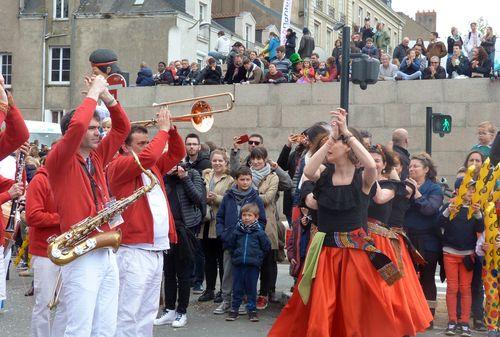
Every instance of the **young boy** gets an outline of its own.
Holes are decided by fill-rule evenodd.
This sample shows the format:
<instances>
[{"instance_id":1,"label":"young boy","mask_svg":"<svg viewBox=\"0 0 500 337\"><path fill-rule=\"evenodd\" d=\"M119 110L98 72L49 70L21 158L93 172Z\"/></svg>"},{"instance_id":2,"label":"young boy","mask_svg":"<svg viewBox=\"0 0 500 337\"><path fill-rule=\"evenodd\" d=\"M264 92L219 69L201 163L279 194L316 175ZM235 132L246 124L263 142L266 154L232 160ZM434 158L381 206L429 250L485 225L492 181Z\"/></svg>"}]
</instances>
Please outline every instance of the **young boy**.
<instances>
[{"instance_id":1,"label":"young boy","mask_svg":"<svg viewBox=\"0 0 500 337\"><path fill-rule=\"evenodd\" d=\"M478 138L479 143L472 147L471 151L480 151L486 157L490 156L491 145L495 137L496 132L496 128L490 121L486 121L479 124L477 128L477 132Z\"/></svg>"},{"instance_id":2,"label":"young boy","mask_svg":"<svg viewBox=\"0 0 500 337\"><path fill-rule=\"evenodd\" d=\"M231 237L239 221L242 208L245 204L254 203L259 207L259 223L264 228L266 224L265 208L262 200L259 196L259 192L252 188L252 174L250 168L246 166L242 166L235 172L236 184L227 191L222 201L216 217L216 230L217 236L222 242L224 252L223 259L223 268L224 272L222 282L222 292L223 302L214 310L214 314L223 314L230 310L231 306L231 296L233 281L232 266L231 255L229 249L231 245Z\"/></svg>"},{"instance_id":3,"label":"young boy","mask_svg":"<svg viewBox=\"0 0 500 337\"><path fill-rule=\"evenodd\" d=\"M249 203L244 205L241 209L241 218L238 222L230 240L230 248L232 257L233 273L233 287L232 306L226 321L233 321L237 319L239 314L239 308L245 294L247 299L246 307L248 315L250 321L255 322L259 321L257 314L256 304L257 292L257 284L260 270L264 257L272 247L266 234L259 223L258 218L260 213L259 208L255 203Z\"/></svg>"},{"instance_id":4,"label":"young boy","mask_svg":"<svg viewBox=\"0 0 500 337\"><path fill-rule=\"evenodd\" d=\"M443 241L443 258L447 279L446 301L447 305L449 320L445 334L450 335L461 334L461 336L471 336L471 331L468 323L470 318L472 299L471 289L475 258L474 253L476 245L477 237L484 229L484 225L479 203L471 205L471 199L474 192L474 185L472 183L463 197L463 205L459 209L452 203L443 207L443 211L439 218L439 225L444 228ZM461 297L461 317L459 322L457 322L457 295L460 290ZM460 178L455 181L455 189L457 192L463 179ZM466 218L470 207L474 210L473 216L469 219ZM450 213L456 212L456 216L450 220Z\"/></svg>"}]
</instances>

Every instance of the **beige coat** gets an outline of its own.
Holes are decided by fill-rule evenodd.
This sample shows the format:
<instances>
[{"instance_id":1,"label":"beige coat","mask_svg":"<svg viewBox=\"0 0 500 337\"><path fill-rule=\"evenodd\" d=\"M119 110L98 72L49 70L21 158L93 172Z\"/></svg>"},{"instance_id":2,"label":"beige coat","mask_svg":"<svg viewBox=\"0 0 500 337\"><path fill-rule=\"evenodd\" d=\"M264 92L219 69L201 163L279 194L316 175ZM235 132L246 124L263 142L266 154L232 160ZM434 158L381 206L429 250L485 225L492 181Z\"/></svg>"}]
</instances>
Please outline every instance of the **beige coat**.
<instances>
[{"instance_id":1,"label":"beige coat","mask_svg":"<svg viewBox=\"0 0 500 337\"><path fill-rule=\"evenodd\" d=\"M263 179L260 183L258 188L259 194L264 204L265 209L266 213L267 225L266 223L265 231L271 243L271 247L274 251L279 249L278 240L278 230L277 207L276 203L278 194L278 189L279 179L276 173L271 173Z\"/></svg>"},{"instance_id":2,"label":"beige coat","mask_svg":"<svg viewBox=\"0 0 500 337\"><path fill-rule=\"evenodd\" d=\"M234 179L228 174L223 174L220 180L214 184L213 192L217 195L215 200L211 203L207 203L207 209L211 209L212 218L210 222L204 221L200 232L198 237L203 239L203 234L205 230L205 226L209 225L208 236L209 239L213 239L217 238L216 231L216 216L221 203L226 191L230 189L234 182ZM206 187L207 194L210 191L210 182L214 174L214 170L209 168L204 170L202 174Z\"/></svg>"}]
</instances>

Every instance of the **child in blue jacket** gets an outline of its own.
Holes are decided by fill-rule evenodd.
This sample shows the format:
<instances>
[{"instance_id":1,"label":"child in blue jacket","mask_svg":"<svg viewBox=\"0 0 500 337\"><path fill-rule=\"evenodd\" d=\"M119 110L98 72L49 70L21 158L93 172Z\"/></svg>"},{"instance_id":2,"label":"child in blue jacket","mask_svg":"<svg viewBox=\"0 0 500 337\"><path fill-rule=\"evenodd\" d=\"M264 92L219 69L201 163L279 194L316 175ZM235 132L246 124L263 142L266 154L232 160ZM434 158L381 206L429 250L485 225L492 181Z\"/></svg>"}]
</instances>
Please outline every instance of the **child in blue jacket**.
<instances>
[{"instance_id":1,"label":"child in blue jacket","mask_svg":"<svg viewBox=\"0 0 500 337\"><path fill-rule=\"evenodd\" d=\"M260 270L264 257L271 248L271 244L266 234L258 220L260 212L258 205L251 203L243 206L241 210L241 220L238 221L236 228L231 235L230 246L233 268L233 293L231 310L226 319L228 321L233 321L237 319L239 314L239 308L242 302L244 294L248 298L246 307L250 321L255 322L259 321L256 308L257 288L257 284Z\"/></svg>"},{"instance_id":2,"label":"child in blue jacket","mask_svg":"<svg viewBox=\"0 0 500 337\"><path fill-rule=\"evenodd\" d=\"M235 177L235 185L225 193L216 217L216 229L217 237L222 241L223 249L223 265L222 294L223 302L214 310L214 314L224 314L231 309L231 296L233 281L231 254L230 248L232 235L240 219L242 207L247 204L252 203L256 204L259 209L259 222L263 229L266 224L266 216L263 202L259 195L258 191L252 188L252 173L249 167L243 166L237 170Z\"/></svg>"}]
</instances>

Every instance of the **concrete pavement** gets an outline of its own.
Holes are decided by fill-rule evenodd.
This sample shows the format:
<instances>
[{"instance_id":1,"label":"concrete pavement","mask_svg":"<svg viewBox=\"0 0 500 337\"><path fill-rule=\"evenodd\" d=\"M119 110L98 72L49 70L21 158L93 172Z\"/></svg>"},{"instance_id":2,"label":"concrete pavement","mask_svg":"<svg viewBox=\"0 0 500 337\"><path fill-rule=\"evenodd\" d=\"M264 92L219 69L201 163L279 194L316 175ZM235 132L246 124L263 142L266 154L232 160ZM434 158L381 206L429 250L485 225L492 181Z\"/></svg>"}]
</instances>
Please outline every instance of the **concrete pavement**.
<instances>
[{"instance_id":1,"label":"concrete pavement","mask_svg":"<svg viewBox=\"0 0 500 337\"><path fill-rule=\"evenodd\" d=\"M260 322L256 323L249 322L246 316L241 316L236 322L225 322L225 316L215 316L212 312L217 305L213 303L200 303L196 301L198 295L191 295L191 304L188 310L188 325L184 328L174 329L169 326L155 327L154 332L154 337L231 337L235 336L254 337L265 337L281 309L281 305L273 304L266 310L260 313ZM30 329L31 310L33 303L33 297L25 297L24 292L30 287L32 277L19 277L16 272L11 272L11 279L7 284L8 299L7 306L8 312L0 316L0 322L1 336L16 337L28 337ZM441 301L436 320L436 328L432 331L417 336L419 337L444 336L444 330L446 323L446 312L444 306L443 296L440 295ZM279 265L278 286L278 291L285 291L290 288L292 280L288 275L288 265ZM474 332L473 336L486 336L485 333ZM373 335L368 337L385 337ZM443 289L443 284L438 288Z\"/></svg>"}]
</instances>

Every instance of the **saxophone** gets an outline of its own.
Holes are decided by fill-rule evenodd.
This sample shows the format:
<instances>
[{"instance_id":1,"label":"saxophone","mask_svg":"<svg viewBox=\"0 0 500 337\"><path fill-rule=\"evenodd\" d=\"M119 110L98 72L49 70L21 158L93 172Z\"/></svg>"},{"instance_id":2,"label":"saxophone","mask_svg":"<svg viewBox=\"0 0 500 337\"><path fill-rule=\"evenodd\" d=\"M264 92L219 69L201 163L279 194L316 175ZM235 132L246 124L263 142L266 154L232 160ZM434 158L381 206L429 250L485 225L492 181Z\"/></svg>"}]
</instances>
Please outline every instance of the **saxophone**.
<instances>
[{"instance_id":1,"label":"saxophone","mask_svg":"<svg viewBox=\"0 0 500 337\"><path fill-rule=\"evenodd\" d=\"M105 247L111 247L115 252L119 247L121 240L121 231L101 232L94 236L89 237L93 232L97 230L115 216L123 212L126 208L152 189L158 183L156 178L151 172L143 167L135 153L131 152L135 161L143 172L150 178L150 185L140 187L131 195L115 202L111 206L101 210L95 216L84 219L71 227L71 229L57 236L50 237L47 241L49 244L47 250L48 258L55 264L61 266L65 265L93 250Z\"/></svg>"}]
</instances>

